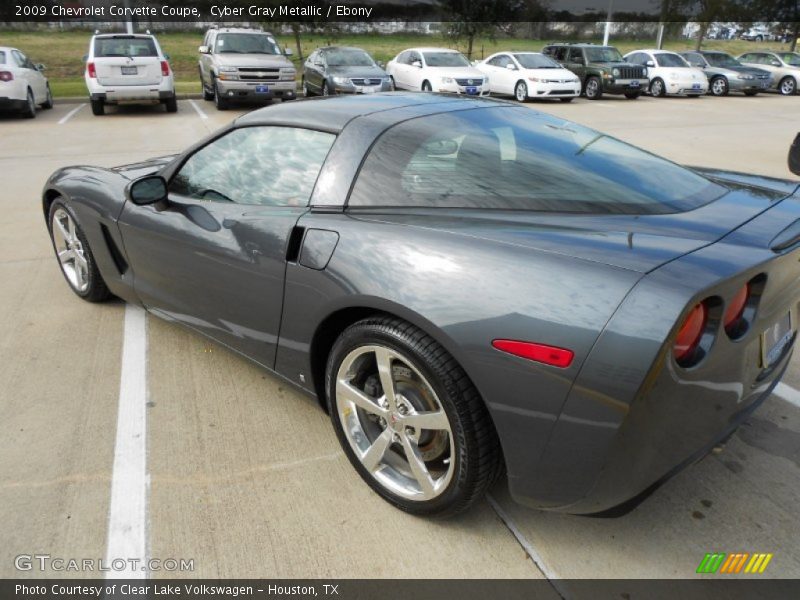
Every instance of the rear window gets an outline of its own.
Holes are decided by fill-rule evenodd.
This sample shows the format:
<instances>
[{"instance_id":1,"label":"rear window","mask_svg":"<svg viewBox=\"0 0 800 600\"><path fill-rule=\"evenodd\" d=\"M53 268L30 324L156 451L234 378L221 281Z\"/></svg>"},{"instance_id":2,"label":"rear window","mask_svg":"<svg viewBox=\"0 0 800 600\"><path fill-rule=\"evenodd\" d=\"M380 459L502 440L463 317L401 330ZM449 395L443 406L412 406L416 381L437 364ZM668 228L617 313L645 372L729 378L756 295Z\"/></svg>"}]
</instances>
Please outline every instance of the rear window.
<instances>
[{"instance_id":1,"label":"rear window","mask_svg":"<svg viewBox=\"0 0 800 600\"><path fill-rule=\"evenodd\" d=\"M120 37L112 38L95 38L94 47L94 54L95 58L110 57L154 57L158 55L155 43L152 38Z\"/></svg>"},{"instance_id":2,"label":"rear window","mask_svg":"<svg viewBox=\"0 0 800 600\"><path fill-rule=\"evenodd\" d=\"M423 117L404 122L390 129L380 137L367 157L349 200L349 206L476 208L585 213L659 214L691 210L718 198L726 192L725 188L687 169L593 130L545 115L533 115L529 110L510 107L469 110Z\"/></svg>"}]
</instances>

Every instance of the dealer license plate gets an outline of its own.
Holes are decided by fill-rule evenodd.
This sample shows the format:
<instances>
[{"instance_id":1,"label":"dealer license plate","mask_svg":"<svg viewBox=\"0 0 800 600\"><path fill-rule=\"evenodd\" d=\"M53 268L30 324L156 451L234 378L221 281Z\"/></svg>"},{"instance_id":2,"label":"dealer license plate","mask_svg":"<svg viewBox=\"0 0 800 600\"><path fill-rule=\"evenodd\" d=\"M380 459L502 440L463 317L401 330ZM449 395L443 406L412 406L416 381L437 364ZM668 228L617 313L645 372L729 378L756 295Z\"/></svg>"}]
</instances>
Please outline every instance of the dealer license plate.
<instances>
[{"instance_id":1,"label":"dealer license plate","mask_svg":"<svg viewBox=\"0 0 800 600\"><path fill-rule=\"evenodd\" d=\"M629 82L629 87L634 88L639 88L640 86L640 82L637 80L633 80Z\"/></svg>"},{"instance_id":2,"label":"dealer license plate","mask_svg":"<svg viewBox=\"0 0 800 600\"><path fill-rule=\"evenodd\" d=\"M259 85L255 87L255 93L268 93L269 91L269 86L263 85Z\"/></svg>"},{"instance_id":3,"label":"dealer license plate","mask_svg":"<svg viewBox=\"0 0 800 600\"><path fill-rule=\"evenodd\" d=\"M768 82L766 81L761 81L759 85L760 85L760 88L765 89L768 87Z\"/></svg>"},{"instance_id":4,"label":"dealer license plate","mask_svg":"<svg viewBox=\"0 0 800 600\"><path fill-rule=\"evenodd\" d=\"M121 67L121 74L124 75L137 75L138 73L138 68L135 66L125 66Z\"/></svg>"},{"instance_id":5,"label":"dealer license plate","mask_svg":"<svg viewBox=\"0 0 800 600\"><path fill-rule=\"evenodd\" d=\"M783 317L762 333L761 338L762 369L768 367L774 364L781 356L786 346L792 338L793 334L792 328L791 313L787 312Z\"/></svg>"},{"instance_id":6,"label":"dealer license plate","mask_svg":"<svg viewBox=\"0 0 800 600\"><path fill-rule=\"evenodd\" d=\"M699 90L702 88L701 84L697 83L696 83L692 85L692 89L695 90Z\"/></svg>"},{"instance_id":7,"label":"dealer license plate","mask_svg":"<svg viewBox=\"0 0 800 600\"><path fill-rule=\"evenodd\" d=\"M474 95L478 93L478 91L476 87L467 87L466 89L466 93L470 95Z\"/></svg>"}]
</instances>

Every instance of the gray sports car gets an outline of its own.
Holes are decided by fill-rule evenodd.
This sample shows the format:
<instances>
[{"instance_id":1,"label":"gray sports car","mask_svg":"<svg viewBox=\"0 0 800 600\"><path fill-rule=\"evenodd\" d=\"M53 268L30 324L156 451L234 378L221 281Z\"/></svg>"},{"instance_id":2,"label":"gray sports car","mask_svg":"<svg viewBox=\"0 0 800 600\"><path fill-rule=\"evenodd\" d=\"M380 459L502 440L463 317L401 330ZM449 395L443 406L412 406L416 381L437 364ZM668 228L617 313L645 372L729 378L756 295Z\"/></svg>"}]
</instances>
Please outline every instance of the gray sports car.
<instances>
[{"instance_id":1,"label":"gray sports car","mask_svg":"<svg viewBox=\"0 0 800 600\"><path fill-rule=\"evenodd\" d=\"M355 469L378 494L401 509L420 515L451 515L475 503L504 469L514 498L534 507L578 513L600 512L631 499L710 450L765 400L784 372L795 341L800 293L800 207L795 183L744 174L685 168L579 125L500 100L394 93L314 99L252 111L180 155L116 168L68 167L54 173L43 188L42 208L63 274L76 295L93 302L116 296L192 328L232 348L318 397Z\"/></svg>"}]
</instances>

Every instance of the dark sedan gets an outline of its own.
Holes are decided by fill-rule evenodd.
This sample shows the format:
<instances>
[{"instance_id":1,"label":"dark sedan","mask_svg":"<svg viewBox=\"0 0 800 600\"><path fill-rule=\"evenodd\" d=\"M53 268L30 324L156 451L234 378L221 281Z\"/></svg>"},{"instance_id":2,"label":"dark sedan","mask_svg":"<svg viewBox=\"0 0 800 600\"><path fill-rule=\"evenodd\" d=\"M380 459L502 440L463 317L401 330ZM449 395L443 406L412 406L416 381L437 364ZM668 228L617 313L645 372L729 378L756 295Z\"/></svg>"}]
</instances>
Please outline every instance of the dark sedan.
<instances>
[{"instance_id":1,"label":"dark sedan","mask_svg":"<svg viewBox=\"0 0 800 600\"><path fill-rule=\"evenodd\" d=\"M326 96L336 94L363 94L394 90L390 77L374 60L367 52L359 48L334 46L320 48L314 51L304 63L302 83L305 96L318 95Z\"/></svg>"},{"instance_id":2,"label":"dark sedan","mask_svg":"<svg viewBox=\"0 0 800 600\"><path fill-rule=\"evenodd\" d=\"M793 182L734 173L685 168L579 125L503 101L427 94L396 93L309 100L250 112L178 156L114 168L74 167L60 169L47 180L41 204L61 270L75 294L92 302L116 296L219 341L319 398L353 467L378 494L404 511L428 515L454 514L474 504L505 469L513 498L535 507L578 513L600 512L628 500L704 454L733 431L767 397L786 369L795 339L800 295L800 206Z\"/></svg>"},{"instance_id":3,"label":"dark sedan","mask_svg":"<svg viewBox=\"0 0 800 600\"><path fill-rule=\"evenodd\" d=\"M768 71L744 65L735 58L726 53L718 51L693 51L680 53L692 66L702 69L708 78L709 82L709 93L716 96L724 96L731 92L741 92L749 96L753 96L760 92L768 91L772 84L772 74Z\"/></svg>"}]
</instances>

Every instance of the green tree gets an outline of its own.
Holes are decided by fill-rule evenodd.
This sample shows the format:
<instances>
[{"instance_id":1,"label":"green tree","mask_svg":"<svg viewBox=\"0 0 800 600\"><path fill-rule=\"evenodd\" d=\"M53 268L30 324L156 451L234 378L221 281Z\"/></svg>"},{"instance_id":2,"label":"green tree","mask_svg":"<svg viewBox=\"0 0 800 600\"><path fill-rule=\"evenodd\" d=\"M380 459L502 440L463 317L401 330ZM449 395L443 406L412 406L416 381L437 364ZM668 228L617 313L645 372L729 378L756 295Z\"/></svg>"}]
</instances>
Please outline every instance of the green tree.
<instances>
[{"instance_id":1,"label":"green tree","mask_svg":"<svg viewBox=\"0 0 800 600\"><path fill-rule=\"evenodd\" d=\"M442 6L450 18L448 34L453 39L466 41L467 47L466 53L468 58L472 58L475 39L482 36L493 38L501 24L514 22L522 13L526 3L522 0L442 0Z\"/></svg>"}]
</instances>

